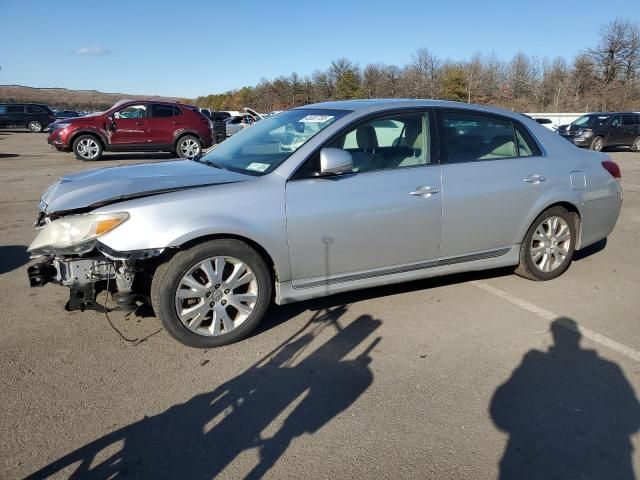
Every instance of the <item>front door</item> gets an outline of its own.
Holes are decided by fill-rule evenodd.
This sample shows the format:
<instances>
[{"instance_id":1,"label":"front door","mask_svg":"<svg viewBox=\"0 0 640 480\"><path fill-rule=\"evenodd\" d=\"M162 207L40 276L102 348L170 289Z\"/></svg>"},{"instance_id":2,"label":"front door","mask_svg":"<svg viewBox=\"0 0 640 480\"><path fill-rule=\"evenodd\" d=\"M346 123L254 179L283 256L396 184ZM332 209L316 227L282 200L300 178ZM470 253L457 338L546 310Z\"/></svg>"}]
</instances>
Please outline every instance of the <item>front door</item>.
<instances>
[{"instance_id":1,"label":"front door","mask_svg":"<svg viewBox=\"0 0 640 480\"><path fill-rule=\"evenodd\" d=\"M614 115L610 120L608 126L608 137L606 145L620 145L625 143L625 135L624 128L622 124L622 115Z\"/></svg>"},{"instance_id":2,"label":"front door","mask_svg":"<svg viewBox=\"0 0 640 480\"><path fill-rule=\"evenodd\" d=\"M133 105L129 105L115 112L111 121L111 125L108 125L107 132L109 144L115 147L122 147L144 145L148 143L147 126L147 104L137 104Z\"/></svg>"},{"instance_id":3,"label":"front door","mask_svg":"<svg viewBox=\"0 0 640 480\"><path fill-rule=\"evenodd\" d=\"M566 178L556 178L553 161L542 155L539 148L523 126L509 118L464 110L438 110L438 122L442 151L443 222L442 227L442 257L462 257L485 253L499 255L523 239L518 238L524 219L528 217L533 207L552 183L566 182Z\"/></svg>"},{"instance_id":4,"label":"front door","mask_svg":"<svg viewBox=\"0 0 640 480\"><path fill-rule=\"evenodd\" d=\"M368 121L348 131L326 147L342 148L350 152L354 160L353 173L321 178L315 177L319 169L318 153L311 157L286 185L287 230L293 282L294 286L303 287L319 280L328 282L344 280L346 274L358 273L358 278L385 274L392 267L436 259L439 255L441 212L440 165L431 163L429 115L411 112Z\"/></svg>"}]
</instances>

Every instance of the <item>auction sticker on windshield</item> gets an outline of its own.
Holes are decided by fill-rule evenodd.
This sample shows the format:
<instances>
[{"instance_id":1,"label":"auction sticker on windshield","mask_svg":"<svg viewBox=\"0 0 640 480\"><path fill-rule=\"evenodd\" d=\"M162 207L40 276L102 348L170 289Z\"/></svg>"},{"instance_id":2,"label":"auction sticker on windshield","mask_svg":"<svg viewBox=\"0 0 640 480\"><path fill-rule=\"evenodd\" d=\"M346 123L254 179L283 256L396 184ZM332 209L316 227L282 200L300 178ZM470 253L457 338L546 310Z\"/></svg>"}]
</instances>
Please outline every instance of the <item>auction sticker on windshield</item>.
<instances>
[{"instance_id":1,"label":"auction sticker on windshield","mask_svg":"<svg viewBox=\"0 0 640 480\"><path fill-rule=\"evenodd\" d=\"M300 120L300 122L319 123L323 123L331 120L335 117L334 116L328 115L308 115L306 116Z\"/></svg>"},{"instance_id":2,"label":"auction sticker on windshield","mask_svg":"<svg viewBox=\"0 0 640 480\"><path fill-rule=\"evenodd\" d=\"M253 162L246 167L247 170L262 172L266 171L270 166L270 164Z\"/></svg>"}]
</instances>

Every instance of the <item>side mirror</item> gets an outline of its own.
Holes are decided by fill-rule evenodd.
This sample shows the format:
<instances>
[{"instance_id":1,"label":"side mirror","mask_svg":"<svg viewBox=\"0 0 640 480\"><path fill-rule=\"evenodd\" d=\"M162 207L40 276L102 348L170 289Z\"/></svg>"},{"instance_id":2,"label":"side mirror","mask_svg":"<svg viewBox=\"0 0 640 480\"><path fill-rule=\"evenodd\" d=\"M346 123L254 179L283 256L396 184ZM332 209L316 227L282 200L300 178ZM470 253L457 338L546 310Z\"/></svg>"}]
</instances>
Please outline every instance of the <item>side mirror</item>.
<instances>
[{"instance_id":1,"label":"side mirror","mask_svg":"<svg viewBox=\"0 0 640 480\"><path fill-rule=\"evenodd\" d=\"M353 170L353 162L352 155L348 152L342 149L336 148L323 148L320 152L320 175L336 175L346 173L351 173Z\"/></svg>"}]
</instances>

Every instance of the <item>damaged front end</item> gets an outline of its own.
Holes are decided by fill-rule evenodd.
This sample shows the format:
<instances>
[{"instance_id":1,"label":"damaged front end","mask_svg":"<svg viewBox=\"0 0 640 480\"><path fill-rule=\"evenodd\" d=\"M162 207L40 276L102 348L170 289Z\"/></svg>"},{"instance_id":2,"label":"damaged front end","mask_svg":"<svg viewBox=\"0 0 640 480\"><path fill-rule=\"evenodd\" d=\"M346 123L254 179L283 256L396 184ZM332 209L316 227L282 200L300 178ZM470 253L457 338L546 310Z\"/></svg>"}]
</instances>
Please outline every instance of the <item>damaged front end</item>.
<instances>
[{"instance_id":1,"label":"damaged front end","mask_svg":"<svg viewBox=\"0 0 640 480\"><path fill-rule=\"evenodd\" d=\"M120 309L134 310L139 300L145 301L148 294L148 286L145 281L149 276L140 274L153 266L153 259L162 253L162 249L127 252L114 251L97 240L100 235L112 230L128 219L128 214L122 213L104 215L87 213L64 216L53 219L49 216L41 214L36 222L39 233L29 248L33 258L40 260L28 268L28 275L31 287L36 287L51 283L67 286L70 290L67 310L101 309L96 303L96 295L105 289L110 293Z\"/></svg>"}]
</instances>

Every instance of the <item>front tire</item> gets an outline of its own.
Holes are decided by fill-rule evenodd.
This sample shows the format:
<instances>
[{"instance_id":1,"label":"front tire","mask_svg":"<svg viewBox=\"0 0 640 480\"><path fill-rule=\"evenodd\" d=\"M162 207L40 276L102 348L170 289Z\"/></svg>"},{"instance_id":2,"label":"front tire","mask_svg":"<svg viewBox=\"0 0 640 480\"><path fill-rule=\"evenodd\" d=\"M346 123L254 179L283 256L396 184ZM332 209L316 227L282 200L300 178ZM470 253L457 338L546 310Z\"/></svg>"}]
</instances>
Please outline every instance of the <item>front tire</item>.
<instances>
[{"instance_id":1,"label":"front tire","mask_svg":"<svg viewBox=\"0 0 640 480\"><path fill-rule=\"evenodd\" d=\"M640 152L640 136L638 136L634 141L631 147L632 152L633 151Z\"/></svg>"},{"instance_id":2,"label":"front tire","mask_svg":"<svg viewBox=\"0 0 640 480\"><path fill-rule=\"evenodd\" d=\"M43 125L41 122L37 121L30 121L27 127L30 131L34 133L39 133L43 131Z\"/></svg>"},{"instance_id":3,"label":"front tire","mask_svg":"<svg viewBox=\"0 0 640 480\"><path fill-rule=\"evenodd\" d=\"M155 312L170 335L185 345L198 348L213 348L236 342L246 337L261 321L271 302L272 279L266 264L260 255L246 243L231 238L209 241L179 252L168 261L158 267L152 280L151 301Z\"/></svg>"},{"instance_id":4,"label":"front tire","mask_svg":"<svg viewBox=\"0 0 640 480\"><path fill-rule=\"evenodd\" d=\"M515 272L519 276L536 281L544 281L556 278L566 271L572 260L575 248L576 236L576 223L572 214L562 207L554 207L545 211L533 222L524 239L520 251L520 262Z\"/></svg>"},{"instance_id":5,"label":"front tire","mask_svg":"<svg viewBox=\"0 0 640 480\"><path fill-rule=\"evenodd\" d=\"M102 143L93 135L81 135L75 139L73 143L73 151L77 159L85 161L93 161L98 160L101 158L103 151Z\"/></svg>"},{"instance_id":6,"label":"front tire","mask_svg":"<svg viewBox=\"0 0 640 480\"><path fill-rule=\"evenodd\" d=\"M596 136L592 141L590 147L591 150L597 151L601 151L605 148L605 143L604 138L600 136Z\"/></svg>"},{"instance_id":7,"label":"front tire","mask_svg":"<svg viewBox=\"0 0 640 480\"><path fill-rule=\"evenodd\" d=\"M180 158L192 158L198 155L202 152L202 144L198 138L194 136L190 135L185 135L178 140L176 147L176 152Z\"/></svg>"}]
</instances>

